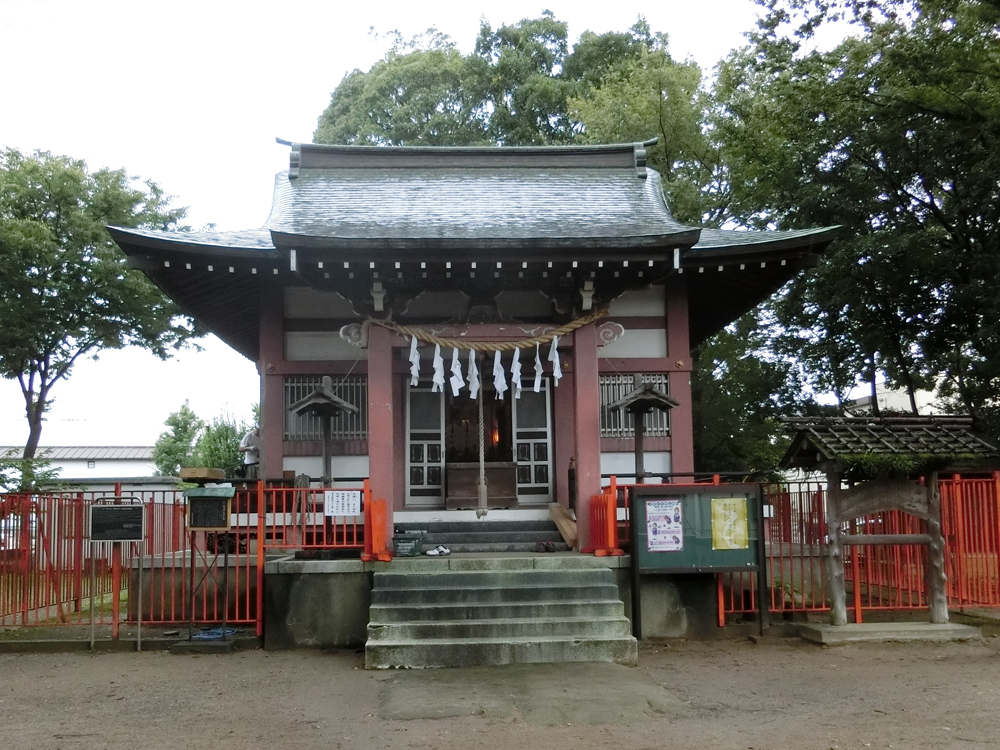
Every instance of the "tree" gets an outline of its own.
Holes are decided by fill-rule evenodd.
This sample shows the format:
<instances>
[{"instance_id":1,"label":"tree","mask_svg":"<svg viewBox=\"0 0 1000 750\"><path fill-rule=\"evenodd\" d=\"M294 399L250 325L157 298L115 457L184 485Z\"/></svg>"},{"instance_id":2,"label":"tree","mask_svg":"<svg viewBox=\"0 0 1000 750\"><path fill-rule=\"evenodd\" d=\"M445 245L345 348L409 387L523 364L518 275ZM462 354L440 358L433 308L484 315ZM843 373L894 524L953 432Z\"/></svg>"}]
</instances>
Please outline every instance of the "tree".
<instances>
[{"instance_id":1,"label":"tree","mask_svg":"<svg viewBox=\"0 0 1000 750\"><path fill-rule=\"evenodd\" d=\"M154 182L137 185L123 170L88 171L84 162L39 151L27 156L12 148L0 152L0 277L5 281L0 301L0 376L19 380L30 432L23 453L25 459L34 458L54 385L69 376L76 361L104 350L133 345L145 348L162 358L196 333L191 322L139 272L130 270L105 229L106 225L171 229L184 215L184 209L169 209L169 200Z\"/></svg>"},{"instance_id":2,"label":"tree","mask_svg":"<svg viewBox=\"0 0 1000 750\"><path fill-rule=\"evenodd\" d=\"M204 429L197 441L193 456L193 465L223 469L228 477L237 476L242 464L242 455L238 450L243 437L250 429L246 423L230 415L222 415L214 419Z\"/></svg>"},{"instance_id":3,"label":"tree","mask_svg":"<svg viewBox=\"0 0 1000 750\"><path fill-rule=\"evenodd\" d=\"M695 465L699 471L770 471L776 466L790 442L778 418L795 412L801 405L802 388L798 382L794 360L771 357L765 351L765 327L761 325L756 312L751 312L701 345L696 352L692 381L694 411Z\"/></svg>"},{"instance_id":4,"label":"tree","mask_svg":"<svg viewBox=\"0 0 1000 750\"><path fill-rule=\"evenodd\" d=\"M639 59L653 47L665 47L665 36L652 34L642 18L627 33L613 32L598 35L587 30L570 51L567 26L546 11L541 17L495 28L483 21L472 54L461 55L453 41L433 29L406 43L397 34L387 55L366 72L356 70L346 75L334 91L313 138L316 143L387 145L509 145L558 144L574 142L583 128L569 104L571 98L586 98L599 88L606 76ZM641 136L640 141L659 131L654 128Z\"/></svg>"},{"instance_id":5,"label":"tree","mask_svg":"<svg viewBox=\"0 0 1000 750\"><path fill-rule=\"evenodd\" d=\"M154 445L152 457L159 476L177 476L180 469L195 465L194 459L196 442L205 425L197 416L186 401L178 411L170 413L164 424L170 429L161 433Z\"/></svg>"},{"instance_id":6,"label":"tree","mask_svg":"<svg viewBox=\"0 0 1000 750\"><path fill-rule=\"evenodd\" d=\"M658 143L648 150L647 163L662 175L664 192L675 218L684 222L717 226L724 215L724 188L718 150L704 131L710 108L709 96L701 87L701 71L695 62L678 63L670 57L663 34L651 38L642 25L633 28L629 52L618 64L596 66L604 72L598 83L589 85L568 102L571 115L582 124L582 132L577 140L587 143L613 143L643 141L654 135L658 136ZM614 41L598 37L589 40L591 44ZM587 52L583 39L574 54ZM590 79L583 71L584 80Z\"/></svg>"},{"instance_id":7,"label":"tree","mask_svg":"<svg viewBox=\"0 0 1000 750\"><path fill-rule=\"evenodd\" d=\"M314 137L314 142L372 145L438 145L445 146L484 144L488 142L484 96L485 63L477 55L463 56L445 36L433 33L427 43L429 48L408 50L399 39L383 60L377 62L367 73L356 70L346 75L333 93L330 104L321 116Z\"/></svg>"},{"instance_id":8,"label":"tree","mask_svg":"<svg viewBox=\"0 0 1000 750\"><path fill-rule=\"evenodd\" d=\"M1000 6L985 0L767 0L768 13L748 49L734 53L721 69L717 91L721 104L715 127L725 155L730 192L729 214L743 225L794 228L819 224L843 224L843 239L832 247L825 262L788 297L807 303L776 308L791 331L799 331L819 358L803 360L810 367L849 366L852 382L874 382L879 372L893 385L912 391L938 377L942 394L952 396L965 410L982 419L997 411L1000 381L1000 302L991 288L1000 271L1000 74L996 40L1000 25ZM819 26L838 17L854 25L855 33L828 52L809 44ZM788 314L795 309L811 311L811 321Z\"/></svg>"}]
</instances>

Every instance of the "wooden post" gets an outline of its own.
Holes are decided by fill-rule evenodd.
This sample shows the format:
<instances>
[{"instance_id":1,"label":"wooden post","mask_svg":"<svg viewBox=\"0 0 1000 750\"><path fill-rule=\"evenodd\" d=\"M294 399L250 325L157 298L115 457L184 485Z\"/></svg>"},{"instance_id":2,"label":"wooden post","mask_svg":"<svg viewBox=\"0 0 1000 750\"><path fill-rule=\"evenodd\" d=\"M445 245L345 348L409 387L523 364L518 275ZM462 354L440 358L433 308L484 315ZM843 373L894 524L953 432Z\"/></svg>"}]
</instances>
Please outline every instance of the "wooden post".
<instances>
[{"instance_id":1,"label":"wooden post","mask_svg":"<svg viewBox=\"0 0 1000 750\"><path fill-rule=\"evenodd\" d=\"M691 382L692 362L690 352L688 306L688 297L685 276L673 275L668 279L666 289L666 303L667 351L671 367L668 377L669 386L668 393L678 401L678 406L670 411L671 471L675 473L694 472L692 387ZM693 477L675 477L671 481L692 481Z\"/></svg>"},{"instance_id":2,"label":"wooden post","mask_svg":"<svg viewBox=\"0 0 1000 750\"><path fill-rule=\"evenodd\" d=\"M331 417L325 415L321 417L322 423L323 456L322 483L322 487L328 487L332 486L331 449Z\"/></svg>"},{"instance_id":3,"label":"wooden post","mask_svg":"<svg viewBox=\"0 0 1000 750\"><path fill-rule=\"evenodd\" d=\"M633 413L635 438L634 441L636 484L643 484L645 476L644 461L644 423L645 411L636 410Z\"/></svg>"},{"instance_id":4,"label":"wooden post","mask_svg":"<svg viewBox=\"0 0 1000 750\"><path fill-rule=\"evenodd\" d=\"M391 332L380 326L372 326L369 331L368 360L369 472L371 488L374 498L384 498L392 505L396 500L394 481L395 462L393 384Z\"/></svg>"},{"instance_id":5,"label":"wooden post","mask_svg":"<svg viewBox=\"0 0 1000 750\"><path fill-rule=\"evenodd\" d=\"M839 506L841 475L838 469L827 469L827 517L829 581L831 600L831 619L833 625L840 626L847 624L846 605L846 594L844 572L844 561L840 529L840 510Z\"/></svg>"},{"instance_id":6,"label":"wooden post","mask_svg":"<svg viewBox=\"0 0 1000 750\"><path fill-rule=\"evenodd\" d=\"M928 600L931 623L943 624L949 622L944 551L945 544L941 524L941 503L937 472L932 472L925 480L928 513L927 526L930 541L927 546L927 578Z\"/></svg>"},{"instance_id":7,"label":"wooden post","mask_svg":"<svg viewBox=\"0 0 1000 750\"><path fill-rule=\"evenodd\" d=\"M600 458L600 395L598 373L598 350L596 329L592 324L575 330L573 337L574 408L576 427L578 505L576 509L580 548L592 546L590 527L590 498L601 493Z\"/></svg>"}]
</instances>

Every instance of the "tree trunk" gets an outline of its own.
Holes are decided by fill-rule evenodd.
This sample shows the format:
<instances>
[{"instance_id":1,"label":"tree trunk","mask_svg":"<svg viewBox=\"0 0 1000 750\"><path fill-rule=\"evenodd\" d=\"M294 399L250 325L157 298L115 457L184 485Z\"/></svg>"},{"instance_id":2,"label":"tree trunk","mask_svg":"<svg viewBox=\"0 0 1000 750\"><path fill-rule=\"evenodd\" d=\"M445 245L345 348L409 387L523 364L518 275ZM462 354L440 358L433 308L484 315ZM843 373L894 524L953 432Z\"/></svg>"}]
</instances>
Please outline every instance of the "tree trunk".
<instances>
[{"instance_id":1,"label":"tree trunk","mask_svg":"<svg viewBox=\"0 0 1000 750\"><path fill-rule=\"evenodd\" d=\"M23 455L23 459L34 459L36 455L42 431L42 416L44 413L44 401L30 393L25 393L26 407L26 414L29 427L29 433L27 441L24 448Z\"/></svg>"}]
</instances>

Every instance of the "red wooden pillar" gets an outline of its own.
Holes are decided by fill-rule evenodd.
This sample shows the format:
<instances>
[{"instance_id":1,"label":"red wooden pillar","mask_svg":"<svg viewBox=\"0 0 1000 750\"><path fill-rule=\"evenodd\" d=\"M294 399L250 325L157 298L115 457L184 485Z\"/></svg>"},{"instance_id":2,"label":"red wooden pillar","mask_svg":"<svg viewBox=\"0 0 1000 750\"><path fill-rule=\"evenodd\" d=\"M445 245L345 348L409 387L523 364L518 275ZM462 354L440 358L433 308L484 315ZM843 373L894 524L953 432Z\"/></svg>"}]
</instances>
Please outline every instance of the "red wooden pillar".
<instances>
[{"instance_id":1,"label":"red wooden pillar","mask_svg":"<svg viewBox=\"0 0 1000 750\"><path fill-rule=\"evenodd\" d=\"M565 506L569 506L570 502L568 480L568 470L571 458L576 455L576 425L574 416L575 404L575 383L574 374L568 366L558 387L553 387L552 391L554 422L553 444L555 500Z\"/></svg>"},{"instance_id":2,"label":"red wooden pillar","mask_svg":"<svg viewBox=\"0 0 1000 750\"><path fill-rule=\"evenodd\" d=\"M580 549L592 545L590 526L590 497L601 492L600 461L600 396L598 376L598 343L595 325L588 325L576 330L574 334L573 363L574 385L574 409L576 425L576 444L578 503L576 512Z\"/></svg>"},{"instance_id":3,"label":"red wooden pillar","mask_svg":"<svg viewBox=\"0 0 1000 750\"><path fill-rule=\"evenodd\" d=\"M673 276L667 284L666 303L667 354L670 362L669 385L669 394L679 402L679 406L670 410L671 460L671 472L694 472L693 419L691 377L692 365L690 346L687 291L685 280L682 276Z\"/></svg>"},{"instance_id":4,"label":"red wooden pillar","mask_svg":"<svg viewBox=\"0 0 1000 750\"><path fill-rule=\"evenodd\" d=\"M395 476L396 451L395 446L392 352L391 344L392 336L391 332L379 326L371 326L368 335L368 439L370 484L373 497L386 499L391 507L396 507Z\"/></svg>"},{"instance_id":5,"label":"red wooden pillar","mask_svg":"<svg viewBox=\"0 0 1000 750\"><path fill-rule=\"evenodd\" d=\"M281 478L283 470L283 421L284 411L283 378L279 373L284 360L283 321L283 290L279 285L262 282L260 301L260 332L258 370L261 380L260 406L261 424L261 442L259 478Z\"/></svg>"}]
</instances>

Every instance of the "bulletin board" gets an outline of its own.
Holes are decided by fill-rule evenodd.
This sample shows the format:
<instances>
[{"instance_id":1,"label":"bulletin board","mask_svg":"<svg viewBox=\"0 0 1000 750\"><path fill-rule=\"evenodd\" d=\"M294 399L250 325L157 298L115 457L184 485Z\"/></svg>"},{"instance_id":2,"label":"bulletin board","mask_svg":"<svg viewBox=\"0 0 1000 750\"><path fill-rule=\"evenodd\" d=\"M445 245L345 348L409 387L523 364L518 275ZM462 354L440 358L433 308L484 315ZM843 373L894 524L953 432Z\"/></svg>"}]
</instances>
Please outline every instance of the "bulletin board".
<instances>
[{"instance_id":1,"label":"bulletin board","mask_svg":"<svg viewBox=\"0 0 1000 750\"><path fill-rule=\"evenodd\" d=\"M693 573L756 570L758 566L758 530L760 526L760 489L758 484L728 484L724 485L687 485L648 487L637 486L631 489L632 549L640 573Z\"/></svg>"}]
</instances>

